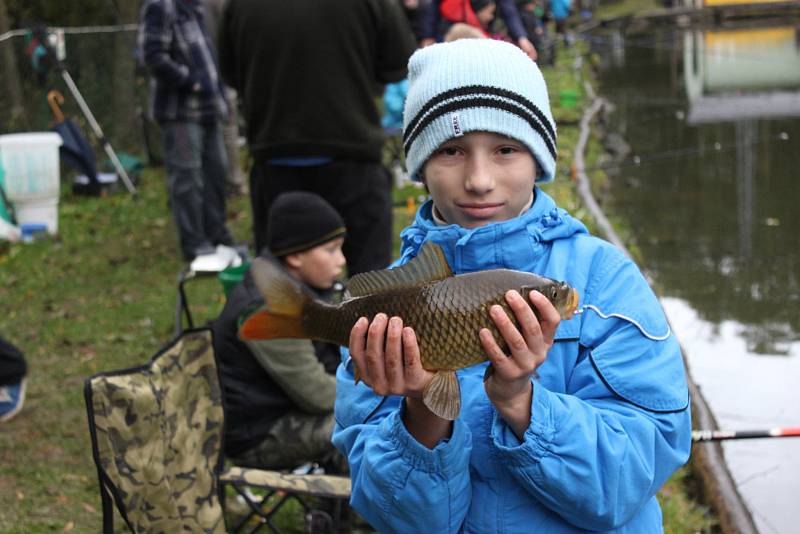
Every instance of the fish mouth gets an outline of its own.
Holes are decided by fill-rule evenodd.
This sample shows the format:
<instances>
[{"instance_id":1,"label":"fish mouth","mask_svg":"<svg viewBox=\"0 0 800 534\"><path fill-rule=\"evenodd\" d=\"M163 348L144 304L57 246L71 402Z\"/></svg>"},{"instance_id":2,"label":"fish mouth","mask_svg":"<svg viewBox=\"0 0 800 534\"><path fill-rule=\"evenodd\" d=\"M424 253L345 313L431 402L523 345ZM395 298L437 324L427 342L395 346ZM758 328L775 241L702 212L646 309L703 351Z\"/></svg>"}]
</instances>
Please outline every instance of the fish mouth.
<instances>
[{"instance_id":1,"label":"fish mouth","mask_svg":"<svg viewBox=\"0 0 800 534\"><path fill-rule=\"evenodd\" d=\"M570 292L570 298L562 318L566 320L571 319L574 315L579 303L579 296L578 291L573 288Z\"/></svg>"}]
</instances>

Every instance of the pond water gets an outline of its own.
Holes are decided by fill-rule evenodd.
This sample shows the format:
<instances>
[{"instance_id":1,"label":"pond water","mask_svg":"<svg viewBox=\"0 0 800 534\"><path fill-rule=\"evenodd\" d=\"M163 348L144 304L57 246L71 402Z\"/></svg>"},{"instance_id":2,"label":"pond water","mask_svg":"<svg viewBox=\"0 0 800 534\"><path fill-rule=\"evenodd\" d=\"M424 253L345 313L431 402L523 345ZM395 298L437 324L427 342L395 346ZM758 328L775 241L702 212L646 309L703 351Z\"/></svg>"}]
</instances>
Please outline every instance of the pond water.
<instances>
[{"instance_id":1,"label":"pond water","mask_svg":"<svg viewBox=\"0 0 800 534\"><path fill-rule=\"evenodd\" d=\"M615 105L606 124L614 156L604 164L613 178L603 200L627 228L660 295L669 319L684 348L690 372L723 429L745 430L800 425L800 388L794 383L800 376L800 168L800 25L785 23L759 27L674 30L637 35L605 34L592 37L600 66L599 93ZM727 463L761 533L797 533L793 511L800 489L800 438L729 441L722 443Z\"/></svg>"}]
</instances>

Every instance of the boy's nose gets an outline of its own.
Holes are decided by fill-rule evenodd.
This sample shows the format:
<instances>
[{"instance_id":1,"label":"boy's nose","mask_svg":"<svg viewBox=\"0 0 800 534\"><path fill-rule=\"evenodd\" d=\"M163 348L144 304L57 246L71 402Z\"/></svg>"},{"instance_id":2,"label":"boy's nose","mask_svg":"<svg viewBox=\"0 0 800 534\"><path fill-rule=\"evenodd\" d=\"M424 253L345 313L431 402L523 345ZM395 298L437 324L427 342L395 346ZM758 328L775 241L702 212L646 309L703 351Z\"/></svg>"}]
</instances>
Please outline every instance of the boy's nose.
<instances>
[{"instance_id":1,"label":"boy's nose","mask_svg":"<svg viewBox=\"0 0 800 534\"><path fill-rule=\"evenodd\" d=\"M488 158L481 155L471 155L466 168L467 172L465 178L465 188L469 191L480 194L493 190L495 184L491 166Z\"/></svg>"},{"instance_id":2,"label":"boy's nose","mask_svg":"<svg viewBox=\"0 0 800 534\"><path fill-rule=\"evenodd\" d=\"M341 270L345 267L346 263L346 259L342 251L338 249L337 253L336 262L337 267Z\"/></svg>"}]
</instances>

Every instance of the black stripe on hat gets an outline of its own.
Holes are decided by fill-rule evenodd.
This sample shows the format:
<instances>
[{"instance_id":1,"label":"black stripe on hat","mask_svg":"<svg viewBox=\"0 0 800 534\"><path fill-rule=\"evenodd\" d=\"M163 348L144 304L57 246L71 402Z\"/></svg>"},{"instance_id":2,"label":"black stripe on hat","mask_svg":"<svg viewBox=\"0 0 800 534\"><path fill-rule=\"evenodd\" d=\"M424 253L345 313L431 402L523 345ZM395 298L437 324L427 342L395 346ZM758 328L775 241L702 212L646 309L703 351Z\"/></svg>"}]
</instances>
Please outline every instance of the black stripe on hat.
<instances>
[{"instance_id":1,"label":"black stripe on hat","mask_svg":"<svg viewBox=\"0 0 800 534\"><path fill-rule=\"evenodd\" d=\"M435 109L420 121L418 127L404 144L405 153L408 154L411 145L420 133L433 121L447 113L467 108L481 107L498 109L516 115L524 120L540 135L553 159L557 158L554 141L550 138L541 123L525 110L511 103L486 96L480 97L464 98L452 101Z\"/></svg>"},{"instance_id":2,"label":"black stripe on hat","mask_svg":"<svg viewBox=\"0 0 800 534\"><path fill-rule=\"evenodd\" d=\"M448 90L435 96L424 105L410 122L404 133L403 140L406 147L410 145L408 139L416 128L418 123L422 120L423 116L440 103L451 98L455 97L475 95L492 95L504 98L515 102L529 111L543 124L549 136L555 145L556 137L554 129L550 122L537 106L528 99L518 93L497 87L478 85L469 85Z\"/></svg>"}]
</instances>

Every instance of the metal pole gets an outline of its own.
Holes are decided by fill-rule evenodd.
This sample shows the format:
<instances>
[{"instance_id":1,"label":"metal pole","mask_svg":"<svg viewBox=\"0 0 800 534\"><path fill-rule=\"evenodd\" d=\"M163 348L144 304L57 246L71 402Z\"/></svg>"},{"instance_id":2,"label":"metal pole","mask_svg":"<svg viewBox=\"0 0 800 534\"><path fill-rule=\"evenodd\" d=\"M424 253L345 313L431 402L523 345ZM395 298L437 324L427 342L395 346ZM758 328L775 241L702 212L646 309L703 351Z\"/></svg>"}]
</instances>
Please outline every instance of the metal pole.
<instances>
[{"instance_id":1,"label":"metal pole","mask_svg":"<svg viewBox=\"0 0 800 534\"><path fill-rule=\"evenodd\" d=\"M105 151L128 191L136 198L137 192L128 175L104 134L99 124L96 120L77 87L68 71L61 65L60 71L64 80L80 107L83 113L87 119L94 133L102 144Z\"/></svg>"}]
</instances>

